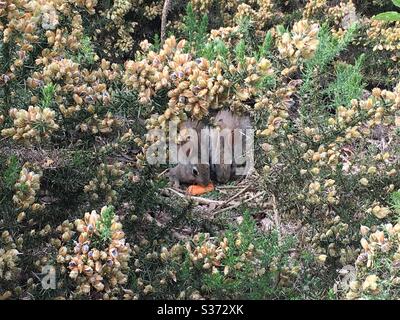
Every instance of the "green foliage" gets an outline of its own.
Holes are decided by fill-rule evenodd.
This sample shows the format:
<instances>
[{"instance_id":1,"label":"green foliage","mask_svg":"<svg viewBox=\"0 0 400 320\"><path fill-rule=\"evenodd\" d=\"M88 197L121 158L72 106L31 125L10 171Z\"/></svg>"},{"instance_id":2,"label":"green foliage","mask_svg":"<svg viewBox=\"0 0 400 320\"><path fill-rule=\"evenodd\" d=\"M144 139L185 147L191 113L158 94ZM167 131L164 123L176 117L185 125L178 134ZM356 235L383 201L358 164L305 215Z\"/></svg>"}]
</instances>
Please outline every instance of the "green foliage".
<instances>
[{"instance_id":1,"label":"green foliage","mask_svg":"<svg viewBox=\"0 0 400 320\"><path fill-rule=\"evenodd\" d=\"M324 24L321 28L318 36L319 40L319 46L316 52L314 57L305 62L305 70L304 72L306 77L310 74L316 69L321 73L326 72L329 65L344 49L349 45L356 35L358 28L358 24L353 24L347 31L345 35L342 39L338 39L334 38L332 34L328 25Z\"/></svg>"},{"instance_id":2,"label":"green foliage","mask_svg":"<svg viewBox=\"0 0 400 320\"><path fill-rule=\"evenodd\" d=\"M273 44L273 39L272 32L270 31L268 31L265 36L263 44L260 47L259 45L258 58L267 57L271 56L270 51Z\"/></svg>"},{"instance_id":3,"label":"green foliage","mask_svg":"<svg viewBox=\"0 0 400 320\"><path fill-rule=\"evenodd\" d=\"M235 56L238 62L244 64L246 53L246 45L244 40L242 38L236 46L235 49Z\"/></svg>"},{"instance_id":4,"label":"green foliage","mask_svg":"<svg viewBox=\"0 0 400 320\"><path fill-rule=\"evenodd\" d=\"M395 11L387 11L389 12L385 12L375 15L373 18L377 20L392 22L396 21L400 21L400 13ZM400 1L398 0L392 0L392 2L396 7L400 7Z\"/></svg>"},{"instance_id":5,"label":"green foliage","mask_svg":"<svg viewBox=\"0 0 400 320\"><path fill-rule=\"evenodd\" d=\"M89 36L85 35L82 39L80 48L77 54L71 54L70 58L74 61L80 64L85 66L89 66L93 64L95 61L95 56L96 56L93 44L92 43L91 39Z\"/></svg>"},{"instance_id":6,"label":"green foliage","mask_svg":"<svg viewBox=\"0 0 400 320\"><path fill-rule=\"evenodd\" d=\"M246 49L247 54L252 56L254 52L257 47L258 42L258 38L256 36L256 29L253 21L248 17L244 17L238 22L239 26L239 33L241 34L246 45Z\"/></svg>"},{"instance_id":7,"label":"green foliage","mask_svg":"<svg viewBox=\"0 0 400 320\"><path fill-rule=\"evenodd\" d=\"M0 43L0 74L5 74L9 68L11 57L12 52L11 51L11 47L9 43ZM2 93L0 96L0 111L3 111L8 112L8 111L11 107L11 94L10 85L8 81L5 85L0 87L0 89Z\"/></svg>"},{"instance_id":8,"label":"green foliage","mask_svg":"<svg viewBox=\"0 0 400 320\"><path fill-rule=\"evenodd\" d=\"M374 19L384 21L392 22L396 21L400 21L400 13L398 12L393 11L389 12L386 12L379 14L375 16L374 15Z\"/></svg>"},{"instance_id":9,"label":"green foliage","mask_svg":"<svg viewBox=\"0 0 400 320\"><path fill-rule=\"evenodd\" d=\"M199 21L194 11L191 3L189 2L186 8L186 14L183 19L184 27L183 33L185 38L188 42L189 49L197 51L201 51L207 39L208 17L205 13Z\"/></svg>"},{"instance_id":10,"label":"green foliage","mask_svg":"<svg viewBox=\"0 0 400 320\"><path fill-rule=\"evenodd\" d=\"M99 233L100 240L103 245L108 244L111 240L112 231L111 228L113 220L115 215L113 206L109 206L104 210L102 210L100 217L100 219L98 220L96 228L98 229Z\"/></svg>"},{"instance_id":11,"label":"green foliage","mask_svg":"<svg viewBox=\"0 0 400 320\"><path fill-rule=\"evenodd\" d=\"M235 8L223 8L215 0L206 11L176 1L168 14L169 34L188 41L185 50L194 62L196 58L207 58L211 67L218 61L218 77L205 68L200 79L170 62L176 48L157 56L162 47L159 35L159 16L152 18L142 15L134 29L128 30L132 20L145 11L149 16L156 2L145 0L141 8L127 7L115 21L110 21L108 9L118 8L119 1L100 1L92 15L77 2L67 1L59 7L70 6L76 26L71 26L72 19L60 11L56 39L38 24L32 37L16 42L21 30L14 30L9 42L0 41L0 127L13 130L13 124L27 124L28 129L47 130L41 123L29 124L33 114L25 113L30 105L53 109L59 130L50 133L49 142L21 147L14 139L0 136L0 236L7 230L18 244L17 278L0 284L0 300L6 288L12 293L12 298L71 298L71 292L80 284L63 272L58 293L40 290L40 280L30 275L37 274L42 264L59 263L53 258L70 236L70 226L86 212L97 210L107 201L111 204L102 210L92 244L105 249L112 239L112 221L118 216L126 241L132 249L129 265L129 282L117 285L119 292L100 292L78 298L122 298L131 289L135 298L152 299L333 299L341 296L333 289L338 277L337 270L345 264L355 264L358 254L362 253L360 225L387 233L387 226L400 218L400 199L398 172L390 169L398 169L399 133L392 129L396 106L384 97L399 94L392 85L398 82L396 52L370 49L381 41L368 39L369 19L377 10L393 10L388 1L384 4L373 1L371 10L360 13L361 2L357 2L358 23L345 30L343 39L334 35L338 22L323 23L319 14L308 21L323 24L318 36L319 46L314 56L299 55L304 29L294 33L290 26L303 18L304 1L276 2L273 7L279 12L260 29L251 15L237 22ZM235 180L203 196L201 200L212 204L198 206L195 199L172 193L166 174L146 163L141 154L149 144L148 127L163 127L163 120L193 114L189 105L182 106L185 94L206 112L207 125L219 108L250 115L256 134L256 157L257 175L239 182L252 184L246 192L231 198L239 183ZM375 255L376 261L359 279L371 272L378 274L383 288L377 298L399 298L399 289L391 283L396 270L398 240L396 236L389 250ZM39 186L30 194L30 175L17 190L27 194L28 209L18 208L13 200L22 165L28 162L41 170ZM353 107L351 100L361 98L365 89L371 90L377 83L384 94L373 92L371 109ZM152 39L151 54L135 51L144 38ZM178 80L170 81L174 67L184 72L184 83L176 90ZM226 38L226 29L216 30L212 41L208 29L231 26L239 26ZM390 205L392 210L382 219L373 213L373 208L386 208ZM99 173L98 167L117 163L121 164L121 172L112 169ZM288 31L291 39L299 37L285 49L280 37ZM121 80L126 74L126 59L134 61L129 81ZM375 16L392 22L400 13L392 12ZM174 30L175 23L187 7L182 29ZM9 67L24 54L23 62L13 72ZM13 108L23 110L15 120L8 111ZM70 30L79 40L79 46L71 45ZM206 248L224 253L217 260ZM100 64L98 56L107 58L114 65ZM251 208L235 205L246 198ZM264 221L274 225L273 231L265 231ZM207 252L209 260L199 256L200 248ZM2 16L2 26L6 26L9 16ZM235 209L226 210L227 198ZM264 58L268 59L265 69L259 62ZM255 1L246 1L252 7L260 5ZM200 86L202 96L197 97L196 86ZM38 213L28 206L39 205ZM266 128L273 130L272 134L263 134ZM394 0L393 5L400 6L400 0ZM21 44L30 49L20 51ZM378 132L381 126L389 132ZM367 293L361 298L374 298ZM114 122L110 131L107 122ZM98 197L88 199L93 192ZM282 50L289 49L285 58ZM140 98L149 95L150 101ZM255 201L248 200L254 193ZM225 239L229 250L224 250Z\"/></svg>"},{"instance_id":12,"label":"green foliage","mask_svg":"<svg viewBox=\"0 0 400 320\"><path fill-rule=\"evenodd\" d=\"M228 255L221 261L222 265L228 267L232 274L229 274L229 280L225 280L221 274L211 275L206 274L204 277L204 282L206 289L211 295L221 299L228 297L235 299L269 299L278 297L283 289L276 284L277 276L283 267L288 265L288 258L286 253L294 244L293 238L285 238L280 244L278 232L274 231L267 234L262 234L258 231L255 221L247 210L243 216L243 222L237 227L231 227L231 230L225 233L229 243L234 243L236 234L240 234L242 241L239 246L235 246L228 251ZM260 276L251 276L257 272L257 267L250 261L243 261L243 258L246 254L250 246L254 246L260 260L260 265L265 266L265 270L262 271ZM237 271L237 265L243 263L243 267ZM268 268L274 269L275 271L268 270Z\"/></svg>"},{"instance_id":13,"label":"green foliage","mask_svg":"<svg viewBox=\"0 0 400 320\"><path fill-rule=\"evenodd\" d=\"M393 192L390 197L390 202L392 206L396 213L399 217L400 219L400 191L395 191L397 192Z\"/></svg>"},{"instance_id":14,"label":"green foliage","mask_svg":"<svg viewBox=\"0 0 400 320\"><path fill-rule=\"evenodd\" d=\"M206 298L211 297L219 299L270 299L292 294L291 289L279 284L279 274L286 272L293 267L287 253L294 245L294 239L290 237L281 239L276 231L261 233L256 226L256 222L249 211L245 211L240 225L232 225L222 234L214 239L201 234L193 246L198 248L211 241L216 244L225 241L229 246L226 256L221 260L218 272L212 272L209 268L204 268L202 263L198 264L193 261L190 252L186 250L184 246L179 244L182 255L182 260L167 259L163 265L159 265L149 258L141 267L147 270L147 274L154 277L140 280L157 284L156 279L167 277L173 273L175 280L161 286L157 286L152 298L166 297L173 298L183 292L189 296L196 292ZM158 251L154 245L149 244L143 253Z\"/></svg>"},{"instance_id":15,"label":"green foliage","mask_svg":"<svg viewBox=\"0 0 400 320\"><path fill-rule=\"evenodd\" d=\"M325 91L332 79L328 78L329 74L329 69L331 65L341 52L344 51L354 38L358 28L356 24L352 25L348 30L343 38L339 40L333 37L329 27L326 23L321 29L318 36L319 40L319 45L314 57L306 61L304 66L302 79L303 83L300 89L300 94L306 103L302 106L306 108L308 104L312 104L321 105L321 101L326 100ZM355 68L341 69L337 70L337 77L343 77L345 72L352 72L353 76L355 77L351 83L356 87L360 81L359 81L357 73L361 66L356 64ZM358 88L352 88L348 94L349 95L355 94L354 91ZM341 85L339 82L339 78L337 78L336 86ZM331 89L335 87L335 84L332 84ZM342 90L347 90L347 88L342 88ZM361 63L362 59L358 62Z\"/></svg>"},{"instance_id":16,"label":"green foliage","mask_svg":"<svg viewBox=\"0 0 400 320\"><path fill-rule=\"evenodd\" d=\"M51 83L49 84L48 84L42 88L42 96L41 107L43 108L47 108L51 106L53 102L54 95L56 88L55 84Z\"/></svg>"},{"instance_id":17,"label":"green foliage","mask_svg":"<svg viewBox=\"0 0 400 320\"><path fill-rule=\"evenodd\" d=\"M159 51L161 47L161 40L159 34L155 34L153 40L151 48L151 50L155 51Z\"/></svg>"},{"instance_id":18,"label":"green foliage","mask_svg":"<svg viewBox=\"0 0 400 320\"><path fill-rule=\"evenodd\" d=\"M356 60L354 65L350 65L345 63L338 63L335 69L335 73L336 79L332 82L329 85L326 89L325 92L330 98L332 102L331 107L336 108L340 106L345 106L349 105L352 99L356 99L360 98L365 87L365 83L363 81L363 76L362 72L363 64L366 56L362 55Z\"/></svg>"},{"instance_id":19,"label":"green foliage","mask_svg":"<svg viewBox=\"0 0 400 320\"><path fill-rule=\"evenodd\" d=\"M18 159L16 156L12 156L8 159L6 167L2 175L3 186L9 191L12 191L17 180L21 169Z\"/></svg>"},{"instance_id":20,"label":"green foliage","mask_svg":"<svg viewBox=\"0 0 400 320\"><path fill-rule=\"evenodd\" d=\"M357 24L353 24L347 31L344 37L340 39L334 38L327 24L322 26L322 27L318 35L319 45L314 57L309 60L305 63L305 75L316 67L320 73L324 72L328 66L338 55L342 51L348 46L357 34L358 26Z\"/></svg>"},{"instance_id":21,"label":"green foliage","mask_svg":"<svg viewBox=\"0 0 400 320\"><path fill-rule=\"evenodd\" d=\"M207 42L204 47L200 54L201 56L206 58L211 61L217 59L219 59L223 61L227 61L229 52L229 50L226 46L224 42L218 39L215 40L211 42Z\"/></svg>"},{"instance_id":22,"label":"green foliage","mask_svg":"<svg viewBox=\"0 0 400 320\"><path fill-rule=\"evenodd\" d=\"M284 26L280 24L281 25L277 25L276 27L276 31L277 31L279 35L281 35L287 32L289 31L284 27Z\"/></svg>"}]
</instances>

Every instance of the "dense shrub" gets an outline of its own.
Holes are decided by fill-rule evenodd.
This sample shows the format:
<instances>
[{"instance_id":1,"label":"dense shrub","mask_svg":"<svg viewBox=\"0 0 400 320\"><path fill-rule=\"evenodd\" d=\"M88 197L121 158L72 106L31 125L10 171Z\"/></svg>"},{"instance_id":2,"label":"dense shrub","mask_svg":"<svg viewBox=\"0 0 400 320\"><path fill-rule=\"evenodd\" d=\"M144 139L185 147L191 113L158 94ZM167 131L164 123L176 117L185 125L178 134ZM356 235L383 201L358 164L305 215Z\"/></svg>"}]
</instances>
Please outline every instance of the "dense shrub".
<instances>
[{"instance_id":1,"label":"dense shrub","mask_svg":"<svg viewBox=\"0 0 400 320\"><path fill-rule=\"evenodd\" d=\"M172 1L169 6L162 1L81 1L3 0L0 6L0 299L227 299L374 298L399 299L398 250L399 179L398 120L400 106L399 59L399 22L373 20L372 15L393 8L391 3L374 2L369 8L359 1L217 1ZM255 170L242 181L234 181L201 198L191 198L169 188L163 166L150 165L145 157L149 146L160 141L150 130L160 129L167 133L169 120L178 123L186 119L198 119L210 124L219 110L228 108L237 114L250 114L255 131ZM55 278L55 287L45 289L41 281L51 269ZM342 282L343 270L355 270L348 288ZM161 21L166 18L166 30L161 30Z\"/></svg>"}]
</instances>

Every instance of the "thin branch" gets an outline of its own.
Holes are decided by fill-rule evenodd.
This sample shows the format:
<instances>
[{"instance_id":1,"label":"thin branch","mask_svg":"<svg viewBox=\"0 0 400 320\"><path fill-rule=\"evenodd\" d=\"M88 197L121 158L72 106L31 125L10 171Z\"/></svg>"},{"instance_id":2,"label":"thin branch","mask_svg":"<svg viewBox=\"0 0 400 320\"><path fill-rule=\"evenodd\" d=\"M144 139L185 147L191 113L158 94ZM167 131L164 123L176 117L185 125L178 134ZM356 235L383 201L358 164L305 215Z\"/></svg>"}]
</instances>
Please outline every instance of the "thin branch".
<instances>
[{"instance_id":1,"label":"thin branch","mask_svg":"<svg viewBox=\"0 0 400 320\"><path fill-rule=\"evenodd\" d=\"M272 203L274 215L274 220L278 233L278 242L281 243L282 238L281 231L281 227L279 213L277 209L277 207L275 195L272 194Z\"/></svg>"},{"instance_id":2,"label":"thin branch","mask_svg":"<svg viewBox=\"0 0 400 320\"><path fill-rule=\"evenodd\" d=\"M248 185L245 187L233 196L227 200L225 201L224 205L228 204L230 202L235 199L242 194L247 191L250 187L250 185Z\"/></svg>"},{"instance_id":3,"label":"thin branch","mask_svg":"<svg viewBox=\"0 0 400 320\"><path fill-rule=\"evenodd\" d=\"M170 169L167 169L165 170L159 174L158 175L157 177L160 178L166 174L169 170Z\"/></svg>"},{"instance_id":4,"label":"thin branch","mask_svg":"<svg viewBox=\"0 0 400 320\"><path fill-rule=\"evenodd\" d=\"M215 215L231 210L236 208L243 204L250 202L256 199L265 195L265 191L260 191L262 192L259 192L253 196L245 200L240 201L235 203L228 207L215 211L214 214Z\"/></svg>"},{"instance_id":5,"label":"thin branch","mask_svg":"<svg viewBox=\"0 0 400 320\"><path fill-rule=\"evenodd\" d=\"M223 201L219 201L205 198L193 196L190 196L186 194L181 193L181 192L176 190L172 188L168 188L165 190L167 190L182 198L183 198L188 201L193 201L198 203L199 204L208 205L212 204L221 205L225 202Z\"/></svg>"},{"instance_id":6,"label":"thin branch","mask_svg":"<svg viewBox=\"0 0 400 320\"><path fill-rule=\"evenodd\" d=\"M161 44L163 44L165 40L166 36L166 29L168 14L171 8L171 4L172 0L165 0L164 3L162 12L161 27Z\"/></svg>"}]
</instances>

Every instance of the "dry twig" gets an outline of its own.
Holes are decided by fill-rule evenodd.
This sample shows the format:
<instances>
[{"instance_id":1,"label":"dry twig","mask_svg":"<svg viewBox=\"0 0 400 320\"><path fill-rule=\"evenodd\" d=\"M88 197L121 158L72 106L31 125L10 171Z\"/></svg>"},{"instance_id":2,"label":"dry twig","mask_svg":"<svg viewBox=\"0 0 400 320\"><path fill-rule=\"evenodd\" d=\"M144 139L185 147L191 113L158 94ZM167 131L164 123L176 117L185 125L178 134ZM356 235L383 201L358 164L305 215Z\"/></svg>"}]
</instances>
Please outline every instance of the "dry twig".
<instances>
[{"instance_id":1,"label":"dry twig","mask_svg":"<svg viewBox=\"0 0 400 320\"><path fill-rule=\"evenodd\" d=\"M166 190L171 192L188 201L193 201L203 205L208 205L212 204L221 205L225 202L222 201L220 201L204 198L195 196L191 196L183 193L180 191L175 190L177 189L171 188L167 188Z\"/></svg>"},{"instance_id":2,"label":"dry twig","mask_svg":"<svg viewBox=\"0 0 400 320\"><path fill-rule=\"evenodd\" d=\"M278 233L278 242L281 243L281 226L280 222L279 213L277 209L276 200L275 195L272 194L272 204L274 215L274 220Z\"/></svg>"},{"instance_id":3,"label":"dry twig","mask_svg":"<svg viewBox=\"0 0 400 320\"><path fill-rule=\"evenodd\" d=\"M164 3L162 12L161 27L161 44L163 44L165 40L166 34L166 27L167 23L168 13L171 8L171 4L172 0L165 0Z\"/></svg>"}]
</instances>

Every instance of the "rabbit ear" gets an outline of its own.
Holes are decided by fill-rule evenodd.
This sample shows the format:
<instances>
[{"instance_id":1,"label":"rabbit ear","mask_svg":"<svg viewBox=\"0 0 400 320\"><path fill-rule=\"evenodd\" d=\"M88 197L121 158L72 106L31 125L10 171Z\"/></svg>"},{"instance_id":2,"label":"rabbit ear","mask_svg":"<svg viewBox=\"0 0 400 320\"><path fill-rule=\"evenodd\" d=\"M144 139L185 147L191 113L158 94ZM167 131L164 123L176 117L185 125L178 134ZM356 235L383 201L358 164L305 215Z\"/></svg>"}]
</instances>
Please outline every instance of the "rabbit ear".
<instances>
[{"instance_id":1,"label":"rabbit ear","mask_svg":"<svg viewBox=\"0 0 400 320\"><path fill-rule=\"evenodd\" d=\"M186 156L189 158L192 152L192 148L188 148L186 151Z\"/></svg>"}]
</instances>

